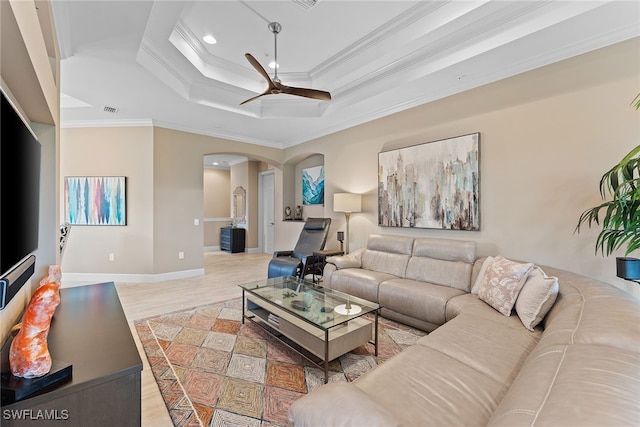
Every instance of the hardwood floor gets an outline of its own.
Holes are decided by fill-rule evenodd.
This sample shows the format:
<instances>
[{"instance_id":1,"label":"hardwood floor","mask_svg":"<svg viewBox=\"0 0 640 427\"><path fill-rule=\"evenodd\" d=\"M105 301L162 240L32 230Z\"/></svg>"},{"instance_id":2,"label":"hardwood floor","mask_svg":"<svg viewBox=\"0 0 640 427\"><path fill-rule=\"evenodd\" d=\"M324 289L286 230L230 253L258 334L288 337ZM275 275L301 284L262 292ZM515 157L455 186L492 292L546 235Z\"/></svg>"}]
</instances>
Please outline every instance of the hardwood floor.
<instances>
[{"instance_id":1,"label":"hardwood floor","mask_svg":"<svg viewBox=\"0 0 640 427\"><path fill-rule=\"evenodd\" d=\"M272 255L262 253L252 254L240 253L232 254L224 252L205 253L205 275L193 278L151 283L115 283L124 310L143 361L142 384L142 425L152 427L173 427L172 422L160 393L133 325L134 320L242 296L241 289L236 285L249 281L267 278L267 267Z\"/></svg>"}]
</instances>

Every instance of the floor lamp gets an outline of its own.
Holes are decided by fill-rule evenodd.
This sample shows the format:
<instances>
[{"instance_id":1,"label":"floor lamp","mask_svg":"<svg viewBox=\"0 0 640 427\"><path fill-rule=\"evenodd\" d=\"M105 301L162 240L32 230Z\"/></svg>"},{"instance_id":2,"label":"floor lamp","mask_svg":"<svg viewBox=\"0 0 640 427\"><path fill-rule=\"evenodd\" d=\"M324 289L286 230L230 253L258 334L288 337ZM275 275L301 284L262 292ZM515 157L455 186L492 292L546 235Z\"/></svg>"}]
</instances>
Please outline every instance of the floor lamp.
<instances>
[{"instance_id":1,"label":"floor lamp","mask_svg":"<svg viewBox=\"0 0 640 427\"><path fill-rule=\"evenodd\" d=\"M334 212L344 212L346 220L345 247L345 254L349 254L349 226L350 214L353 212L361 212L362 207L361 204L361 195L352 193L334 193Z\"/></svg>"}]
</instances>

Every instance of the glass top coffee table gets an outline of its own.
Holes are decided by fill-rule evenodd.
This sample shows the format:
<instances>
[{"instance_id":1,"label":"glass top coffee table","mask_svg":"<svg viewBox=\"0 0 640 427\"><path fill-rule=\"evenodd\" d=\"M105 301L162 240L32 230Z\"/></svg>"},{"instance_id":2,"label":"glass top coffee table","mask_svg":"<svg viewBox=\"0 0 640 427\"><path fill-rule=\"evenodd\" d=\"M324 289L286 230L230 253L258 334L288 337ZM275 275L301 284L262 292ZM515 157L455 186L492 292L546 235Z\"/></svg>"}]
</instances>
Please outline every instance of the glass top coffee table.
<instances>
[{"instance_id":1,"label":"glass top coffee table","mask_svg":"<svg viewBox=\"0 0 640 427\"><path fill-rule=\"evenodd\" d=\"M322 287L311 282L292 277L277 277L239 285L243 293L243 324L247 318L324 371L324 382L328 382L328 365L330 361L366 343L373 341L376 357L378 353L378 319L381 305L334 290ZM303 348L320 360L319 362L290 344L289 340ZM370 313L374 314L374 322L363 317Z\"/></svg>"}]
</instances>

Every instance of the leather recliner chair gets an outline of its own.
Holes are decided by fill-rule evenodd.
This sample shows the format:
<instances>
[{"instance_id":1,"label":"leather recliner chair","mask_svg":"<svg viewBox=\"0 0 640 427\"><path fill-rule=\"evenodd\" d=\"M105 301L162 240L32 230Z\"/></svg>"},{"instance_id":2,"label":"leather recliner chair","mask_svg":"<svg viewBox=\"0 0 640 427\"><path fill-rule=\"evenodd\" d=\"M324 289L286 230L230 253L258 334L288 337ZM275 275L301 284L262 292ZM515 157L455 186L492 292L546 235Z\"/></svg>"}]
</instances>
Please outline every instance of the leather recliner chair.
<instances>
[{"instance_id":1,"label":"leather recliner chair","mask_svg":"<svg viewBox=\"0 0 640 427\"><path fill-rule=\"evenodd\" d=\"M302 278L314 268L315 262L312 252L324 249L328 234L331 218L308 218L304 226L294 249L287 251L276 251L268 267L268 277L292 276Z\"/></svg>"}]
</instances>

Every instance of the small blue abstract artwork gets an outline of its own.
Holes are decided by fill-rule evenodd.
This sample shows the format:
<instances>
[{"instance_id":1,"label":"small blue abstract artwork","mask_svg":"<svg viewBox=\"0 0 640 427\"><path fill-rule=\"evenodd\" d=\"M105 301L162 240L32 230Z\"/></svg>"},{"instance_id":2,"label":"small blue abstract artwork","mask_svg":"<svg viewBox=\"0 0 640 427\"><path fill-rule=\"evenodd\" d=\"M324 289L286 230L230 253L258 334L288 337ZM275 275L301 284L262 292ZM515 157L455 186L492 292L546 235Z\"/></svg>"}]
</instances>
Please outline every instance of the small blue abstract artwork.
<instances>
[{"instance_id":1,"label":"small blue abstract artwork","mask_svg":"<svg viewBox=\"0 0 640 427\"><path fill-rule=\"evenodd\" d=\"M303 169L302 174L302 180L303 202L304 205L324 204L324 183L325 179L324 174L324 166L317 166L314 167Z\"/></svg>"},{"instance_id":2,"label":"small blue abstract artwork","mask_svg":"<svg viewBox=\"0 0 640 427\"><path fill-rule=\"evenodd\" d=\"M64 183L65 205L65 222L74 225L126 225L126 214L125 177L65 177Z\"/></svg>"}]
</instances>

